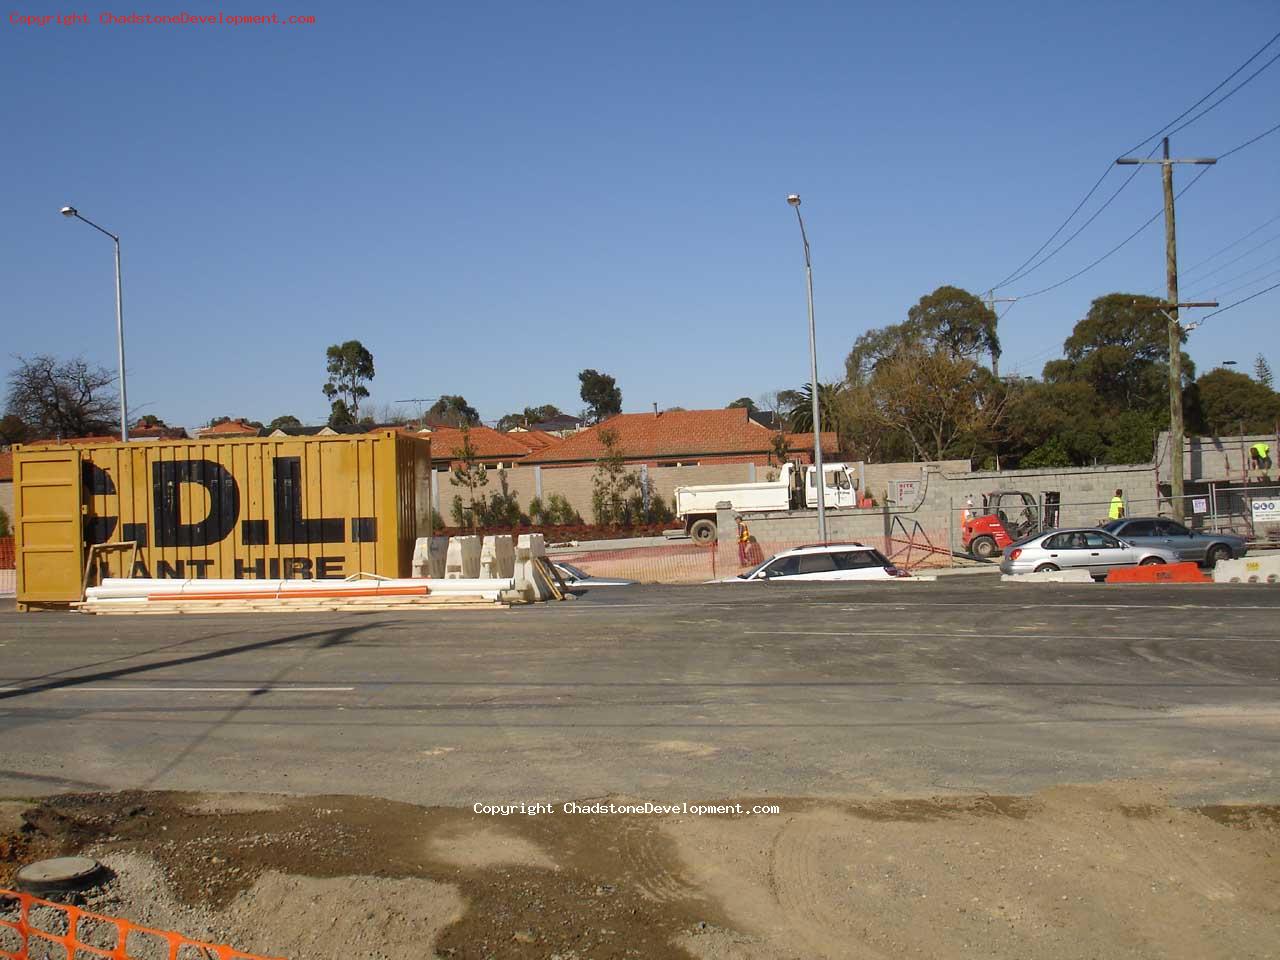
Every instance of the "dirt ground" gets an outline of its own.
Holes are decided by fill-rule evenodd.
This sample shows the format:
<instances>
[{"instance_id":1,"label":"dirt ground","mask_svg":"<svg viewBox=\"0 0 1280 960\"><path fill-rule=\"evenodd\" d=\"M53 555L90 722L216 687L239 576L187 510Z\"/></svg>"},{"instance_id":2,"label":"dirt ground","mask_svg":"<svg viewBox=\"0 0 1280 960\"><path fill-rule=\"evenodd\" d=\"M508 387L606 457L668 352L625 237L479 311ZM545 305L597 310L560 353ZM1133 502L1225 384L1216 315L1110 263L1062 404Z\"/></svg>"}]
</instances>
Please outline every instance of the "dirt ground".
<instances>
[{"instance_id":1,"label":"dirt ground","mask_svg":"<svg viewBox=\"0 0 1280 960\"><path fill-rule=\"evenodd\" d=\"M85 852L102 860L115 875L81 897L88 909L257 953L303 960L337 958L683 958L687 960L927 957L1053 958L1280 958L1280 810L1274 807L1175 808L1149 786L1126 784L1053 788L1030 797L933 798L867 803L756 799L781 806L780 815L589 815L561 813L499 817L362 798L144 793L65 795L38 803L0 802L0 886L9 887L19 864L58 853Z\"/></svg>"}]
</instances>

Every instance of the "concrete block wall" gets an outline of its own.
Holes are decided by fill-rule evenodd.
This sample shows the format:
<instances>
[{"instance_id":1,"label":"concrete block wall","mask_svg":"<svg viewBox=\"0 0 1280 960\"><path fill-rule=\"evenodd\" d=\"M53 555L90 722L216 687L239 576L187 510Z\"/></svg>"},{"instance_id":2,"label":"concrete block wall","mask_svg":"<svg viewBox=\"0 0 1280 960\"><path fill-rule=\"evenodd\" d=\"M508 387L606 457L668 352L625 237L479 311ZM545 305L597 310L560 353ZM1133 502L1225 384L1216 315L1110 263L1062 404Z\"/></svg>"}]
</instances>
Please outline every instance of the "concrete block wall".
<instances>
[{"instance_id":1,"label":"concrete block wall","mask_svg":"<svg viewBox=\"0 0 1280 960\"><path fill-rule=\"evenodd\" d=\"M936 546L960 549L959 514L968 493L980 505L982 494L1000 490L1022 490L1039 498L1044 492L1055 491L1061 494L1060 525L1094 525L1106 517L1107 506L1115 488L1123 488L1130 503L1153 502L1155 494L1155 465L1136 465L1087 468L971 472L947 474L933 467L926 468L923 496L917 506L907 509L827 510L828 539L858 541L885 548L886 527L897 516L912 530L915 522ZM816 510L799 512L748 514L743 517L753 535L764 545L807 543L816 538Z\"/></svg>"},{"instance_id":2,"label":"concrete block wall","mask_svg":"<svg viewBox=\"0 0 1280 960\"><path fill-rule=\"evenodd\" d=\"M558 494L566 499L579 513L586 522L593 521L592 506L592 483L595 470L593 466L553 467L541 467L541 477L542 499L544 504L552 494ZM522 505L527 509L527 500Z\"/></svg>"},{"instance_id":3,"label":"concrete block wall","mask_svg":"<svg viewBox=\"0 0 1280 960\"><path fill-rule=\"evenodd\" d=\"M1134 512L1143 504L1153 507L1156 494L1155 465L1143 465L991 471L939 475L940 483L934 484L932 474L926 492L926 508L948 510L953 502L956 511L961 508L967 495L973 494L975 504L981 505L981 494L999 490L1021 490L1038 497L1047 492L1056 491L1061 495L1060 525L1092 525L1106 517L1108 504L1116 489L1122 489Z\"/></svg>"},{"instance_id":4,"label":"concrete block wall","mask_svg":"<svg viewBox=\"0 0 1280 960\"><path fill-rule=\"evenodd\" d=\"M1249 460L1249 446L1262 441L1270 445L1274 465L1280 456L1280 436L1273 433L1212 437L1187 437L1184 446L1184 479L1242 482ZM1169 433L1160 433L1157 443L1157 463L1161 482L1167 482L1171 474L1171 449Z\"/></svg>"},{"instance_id":5,"label":"concrete block wall","mask_svg":"<svg viewBox=\"0 0 1280 960\"><path fill-rule=\"evenodd\" d=\"M969 460L948 460L940 461L901 463L865 463L860 466L866 494L875 498L877 502L883 502L889 484L895 481L920 479L928 467L949 475L969 473L972 467Z\"/></svg>"},{"instance_id":6,"label":"concrete block wall","mask_svg":"<svg viewBox=\"0 0 1280 960\"><path fill-rule=\"evenodd\" d=\"M648 474L654 493L665 498L670 507L676 487L706 484L761 482L767 480L768 466L748 463L706 463L696 466L674 467L648 467Z\"/></svg>"}]
</instances>

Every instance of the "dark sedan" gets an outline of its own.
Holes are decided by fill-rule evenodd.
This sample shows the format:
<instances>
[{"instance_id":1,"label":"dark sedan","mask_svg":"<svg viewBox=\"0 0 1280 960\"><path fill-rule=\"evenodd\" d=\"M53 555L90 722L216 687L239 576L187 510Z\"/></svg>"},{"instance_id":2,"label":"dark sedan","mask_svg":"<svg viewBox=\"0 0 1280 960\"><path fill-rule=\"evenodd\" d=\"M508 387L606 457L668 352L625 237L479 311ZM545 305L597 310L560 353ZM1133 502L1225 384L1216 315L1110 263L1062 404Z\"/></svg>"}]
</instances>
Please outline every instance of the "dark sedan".
<instances>
[{"instance_id":1,"label":"dark sedan","mask_svg":"<svg viewBox=\"0 0 1280 960\"><path fill-rule=\"evenodd\" d=\"M1193 531L1177 521L1167 518L1145 518L1140 517L1109 521L1101 528L1135 545L1155 547L1171 550L1182 560L1198 562L1212 568L1221 560L1241 558L1248 551L1245 539L1235 535L1205 531Z\"/></svg>"}]
</instances>

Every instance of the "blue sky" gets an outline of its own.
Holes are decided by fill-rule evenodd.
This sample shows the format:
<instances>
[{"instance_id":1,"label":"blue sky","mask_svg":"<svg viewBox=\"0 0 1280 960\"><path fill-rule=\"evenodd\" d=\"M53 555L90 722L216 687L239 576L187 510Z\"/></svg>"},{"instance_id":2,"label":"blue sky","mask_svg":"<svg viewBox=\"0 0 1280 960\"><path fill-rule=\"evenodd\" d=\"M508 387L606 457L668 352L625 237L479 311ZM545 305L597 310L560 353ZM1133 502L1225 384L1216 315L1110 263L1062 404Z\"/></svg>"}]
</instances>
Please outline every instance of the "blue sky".
<instances>
[{"instance_id":1,"label":"blue sky","mask_svg":"<svg viewBox=\"0 0 1280 960\"><path fill-rule=\"evenodd\" d=\"M81 355L115 369L111 242L56 212L66 202L123 237L130 409L193 427L217 415L324 420L324 348L355 336L375 353L374 403L460 392L489 420L530 403L579 410L577 371L590 366L616 375L628 410L713 406L808 380L804 279L798 231L785 194L800 192L813 250L821 379L839 378L851 342L866 329L900 321L919 296L946 282L980 292L1004 277L1042 243L1116 155L1180 114L1280 29L1273 1L1087 3L585 3L350 6L317 2L239 9L146 2L131 11L314 14L310 26L103 26L89 6L90 25L36 28L0 21L5 142L0 154L0 298L6 374L15 354ZM1005 369L1037 374L1096 296L1116 290L1159 292L1164 282L1160 223L1084 277L1015 306L1001 322ZM1186 268L1280 213L1280 133L1214 167L1178 204L1180 259ZM1149 166L1081 236L1039 270L1000 293L1023 294L1062 279L1110 248L1160 207L1159 170ZM1280 121L1280 63L1174 139L1175 156L1221 153ZM1280 289L1208 322L1191 336L1190 351L1200 369L1265 352L1276 362ZM1280 220L1183 282L1184 296L1245 273L1229 290L1280 266L1280 240L1216 274L1210 269L1280 231ZM22 15L64 12L20 0L10 8ZM1110 175L1094 203L1120 184L1124 171Z\"/></svg>"}]
</instances>

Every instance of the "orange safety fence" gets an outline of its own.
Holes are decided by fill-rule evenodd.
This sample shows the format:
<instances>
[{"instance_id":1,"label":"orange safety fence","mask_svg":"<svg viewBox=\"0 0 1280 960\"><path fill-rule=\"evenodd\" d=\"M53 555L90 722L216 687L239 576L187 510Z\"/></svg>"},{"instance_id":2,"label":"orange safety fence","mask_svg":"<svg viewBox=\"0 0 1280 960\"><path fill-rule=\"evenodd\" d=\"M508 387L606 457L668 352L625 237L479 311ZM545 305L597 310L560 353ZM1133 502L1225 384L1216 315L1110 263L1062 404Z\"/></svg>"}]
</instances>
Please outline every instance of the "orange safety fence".
<instances>
[{"instance_id":1,"label":"orange safety fence","mask_svg":"<svg viewBox=\"0 0 1280 960\"><path fill-rule=\"evenodd\" d=\"M814 544L816 539L760 541L753 539L748 545L731 542L701 546L688 541L660 545L602 550L557 551L549 556L552 561L569 563L596 577L630 579L648 583L693 584L736 575L787 549ZM915 549L904 551L895 537L887 543L883 535L862 538L859 542L866 546L879 550L900 567L917 570L951 566L952 560L949 550L939 548L925 538ZM831 543L845 542L831 537ZM940 541L946 543L945 534Z\"/></svg>"},{"instance_id":2,"label":"orange safety fence","mask_svg":"<svg viewBox=\"0 0 1280 960\"><path fill-rule=\"evenodd\" d=\"M201 942L170 931L159 930L26 894L0 889L0 958L7 960L77 960L77 956L95 960L270 960L229 946Z\"/></svg>"},{"instance_id":3,"label":"orange safety fence","mask_svg":"<svg viewBox=\"0 0 1280 960\"><path fill-rule=\"evenodd\" d=\"M16 565L15 542L14 537L11 536L7 537L0 537L0 570L4 570L15 569Z\"/></svg>"}]
</instances>

